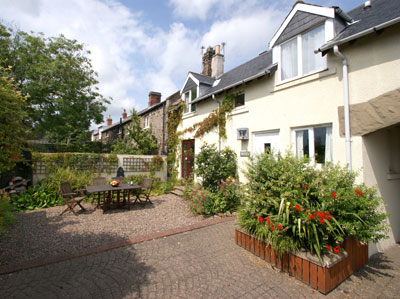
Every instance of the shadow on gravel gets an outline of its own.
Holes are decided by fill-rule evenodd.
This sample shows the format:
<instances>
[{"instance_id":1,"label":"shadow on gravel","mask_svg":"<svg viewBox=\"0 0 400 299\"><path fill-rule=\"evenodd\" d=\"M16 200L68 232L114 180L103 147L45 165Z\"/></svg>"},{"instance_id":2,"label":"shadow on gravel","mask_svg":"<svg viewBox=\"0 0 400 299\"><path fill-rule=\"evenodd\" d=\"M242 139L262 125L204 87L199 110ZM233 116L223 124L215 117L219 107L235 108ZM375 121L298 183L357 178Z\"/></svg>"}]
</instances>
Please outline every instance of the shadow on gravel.
<instances>
[{"instance_id":1,"label":"shadow on gravel","mask_svg":"<svg viewBox=\"0 0 400 299\"><path fill-rule=\"evenodd\" d=\"M13 230L8 230L6 235L0 235L0 298L18 298L22 297L43 298L70 297L74 298L89 297L141 297L142 290L148 283L148 276L154 269L139 260L132 246L125 246L123 238L107 233L80 233L68 232L67 227L78 222L78 217L84 217L85 213L91 213L91 211L84 212L77 217L73 216L60 217L55 215L50 217L43 211L36 211L32 213L20 213L17 218L20 225L16 229L24 229L24 234L18 234L19 238L13 238ZM44 230L49 238L43 239L35 238L35 230ZM10 252L8 248L19 248L18 253ZM63 249L59 242L69 245ZM37 225L32 229L25 229L31 225ZM5 246L9 242L14 242L13 246ZM115 249L109 249L111 243ZM87 247L82 246L83 240ZM53 247L59 249L53 251Z\"/></svg>"}]
</instances>

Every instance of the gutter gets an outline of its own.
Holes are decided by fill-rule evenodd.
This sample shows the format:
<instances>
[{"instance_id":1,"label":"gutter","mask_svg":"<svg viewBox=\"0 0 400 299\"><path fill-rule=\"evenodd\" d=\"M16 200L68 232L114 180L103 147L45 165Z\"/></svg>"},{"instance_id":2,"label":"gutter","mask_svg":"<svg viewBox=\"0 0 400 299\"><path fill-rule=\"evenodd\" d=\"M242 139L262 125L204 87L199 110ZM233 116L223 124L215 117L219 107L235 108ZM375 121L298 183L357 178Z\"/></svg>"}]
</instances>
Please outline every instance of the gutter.
<instances>
[{"instance_id":1,"label":"gutter","mask_svg":"<svg viewBox=\"0 0 400 299\"><path fill-rule=\"evenodd\" d=\"M338 45L334 45L333 49L334 55L338 57L342 60L343 76L344 106L344 110L345 132L346 155L346 160L349 172L353 171L352 170L351 146L350 126L349 105L349 92L348 85L349 87L348 76L348 65L346 57L339 51Z\"/></svg>"},{"instance_id":2,"label":"gutter","mask_svg":"<svg viewBox=\"0 0 400 299\"><path fill-rule=\"evenodd\" d=\"M400 22L400 17L388 21L381 24L370 28L353 35L345 38L338 41L333 44L329 44L322 46L318 51L323 52L332 48L335 46L338 46L349 41L353 40L358 38L385 28Z\"/></svg>"},{"instance_id":3,"label":"gutter","mask_svg":"<svg viewBox=\"0 0 400 299\"><path fill-rule=\"evenodd\" d=\"M262 72L252 76L245 79L232 84L227 86L222 89L217 91L210 95L211 94L201 97L192 103L196 103L209 97L213 95L215 96L216 93L220 93L226 90L236 86L250 81L263 76L271 73L271 69L276 66L278 65L276 64L274 64L269 67L269 68Z\"/></svg>"}]
</instances>

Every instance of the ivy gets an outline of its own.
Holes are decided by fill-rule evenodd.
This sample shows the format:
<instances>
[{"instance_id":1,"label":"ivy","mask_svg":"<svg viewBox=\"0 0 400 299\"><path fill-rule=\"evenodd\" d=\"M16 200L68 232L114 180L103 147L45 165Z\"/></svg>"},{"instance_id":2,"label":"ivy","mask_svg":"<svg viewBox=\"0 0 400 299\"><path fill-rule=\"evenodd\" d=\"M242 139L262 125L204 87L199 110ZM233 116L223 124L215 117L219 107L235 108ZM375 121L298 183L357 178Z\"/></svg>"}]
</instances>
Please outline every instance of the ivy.
<instances>
[{"instance_id":1,"label":"ivy","mask_svg":"<svg viewBox=\"0 0 400 299\"><path fill-rule=\"evenodd\" d=\"M167 168L170 175L172 181L174 182L177 180L177 176L178 170L177 172L176 157L178 148L179 140L179 136L180 134L177 129L182 119L183 111L185 106L182 100L178 105L174 106L170 106L168 110L168 118L167 122L168 134L167 145L168 145Z\"/></svg>"}]
</instances>

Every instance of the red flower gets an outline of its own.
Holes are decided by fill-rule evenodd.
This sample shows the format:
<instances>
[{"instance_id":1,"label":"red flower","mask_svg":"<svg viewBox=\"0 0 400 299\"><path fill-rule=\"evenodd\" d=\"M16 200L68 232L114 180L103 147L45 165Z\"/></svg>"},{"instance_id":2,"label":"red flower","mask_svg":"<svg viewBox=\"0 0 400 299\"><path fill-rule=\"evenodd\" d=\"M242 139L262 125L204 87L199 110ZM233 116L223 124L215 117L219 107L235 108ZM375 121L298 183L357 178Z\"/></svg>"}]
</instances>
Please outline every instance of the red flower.
<instances>
[{"instance_id":1,"label":"red flower","mask_svg":"<svg viewBox=\"0 0 400 299\"><path fill-rule=\"evenodd\" d=\"M340 246L338 245L334 248L334 252L337 254L341 253L340 252Z\"/></svg>"},{"instance_id":2,"label":"red flower","mask_svg":"<svg viewBox=\"0 0 400 299\"><path fill-rule=\"evenodd\" d=\"M301 211L301 207L298 205L295 206L295 207L297 211Z\"/></svg>"},{"instance_id":3,"label":"red flower","mask_svg":"<svg viewBox=\"0 0 400 299\"><path fill-rule=\"evenodd\" d=\"M314 220L315 216L316 215L310 215L312 214L308 215L308 219L313 220Z\"/></svg>"},{"instance_id":4,"label":"red flower","mask_svg":"<svg viewBox=\"0 0 400 299\"><path fill-rule=\"evenodd\" d=\"M320 219L320 223L323 224L325 224L325 219L321 218L323 219Z\"/></svg>"},{"instance_id":5,"label":"red flower","mask_svg":"<svg viewBox=\"0 0 400 299\"><path fill-rule=\"evenodd\" d=\"M271 224L270 229L272 232L275 228L275 226L273 225L272 226Z\"/></svg>"},{"instance_id":6,"label":"red flower","mask_svg":"<svg viewBox=\"0 0 400 299\"><path fill-rule=\"evenodd\" d=\"M334 192L330 194L332 195L331 196L334 198L336 198L337 194Z\"/></svg>"},{"instance_id":7,"label":"red flower","mask_svg":"<svg viewBox=\"0 0 400 299\"><path fill-rule=\"evenodd\" d=\"M360 190L356 189L355 192L357 195L362 195L363 194Z\"/></svg>"},{"instance_id":8,"label":"red flower","mask_svg":"<svg viewBox=\"0 0 400 299\"><path fill-rule=\"evenodd\" d=\"M320 211L321 212L317 212L318 217L322 219L323 217L324 219L325 214L324 213Z\"/></svg>"},{"instance_id":9,"label":"red flower","mask_svg":"<svg viewBox=\"0 0 400 299\"><path fill-rule=\"evenodd\" d=\"M268 217L266 217L265 220L269 226L271 223L270 218Z\"/></svg>"},{"instance_id":10,"label":"red flower","mask_svg":"<svg viewBox=\"0 0 400 299\"><path fill-rule=\"evenodd\" d=\"M328 214L326 214L325 216L325 220L326 219L330 221L332 219L330 215Z\"/></svg>"},{"instance_id":11,"label":"red flower","mask_svg":"<svg viewBox=\"0 0 400 299\"><path fill-rule=\"evenodd\" d=\"M258 220L259 223L263 222L263 217L259 217Z\"/></svg>"},{"instance_id":12,"label":"red flower","mask_svg":"<svg viewBox=\"0 0 400 299\"><path fill-rule=\"evenodd\" d=\"M330 251L331 249L332 251L332 247L331 246L327 244L326 247L326 249Z\"/></svg>"},{"instance_id":13,"label":"red flower","mask_svg":"<svg viewBox=\"0 0 400 299\"><path fill-rule=\"evenodd\" d=\"M283 228L283 226L279 224L277 227L278 227L278 229L282 230Z\"/></svg>"},{"instance_id":14,"label":"red flower","mask_svg":"<svg viewBox=\"0 0 400 299\"><path fill-rule=\"evenodd\" d=\"M307 186L303 184L302 187L303 189L307 189Z\"/></svg>"}]
</instances>

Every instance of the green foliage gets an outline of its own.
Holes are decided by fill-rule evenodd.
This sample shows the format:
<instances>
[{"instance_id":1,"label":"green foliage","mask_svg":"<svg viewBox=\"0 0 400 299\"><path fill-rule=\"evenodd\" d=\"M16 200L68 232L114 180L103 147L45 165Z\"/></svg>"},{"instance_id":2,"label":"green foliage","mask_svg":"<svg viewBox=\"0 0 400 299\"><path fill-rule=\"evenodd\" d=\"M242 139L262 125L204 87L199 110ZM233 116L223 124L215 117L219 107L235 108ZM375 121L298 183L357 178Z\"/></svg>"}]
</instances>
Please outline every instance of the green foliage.
<instances>
[{"instance_id":1,"label":"green foliage","mask_svg":"<svg viewBox=\"0 0 400 299\"><path fill-rule=\"evenodd\" d=\"M13 214L12 213L13 207L14 206L10 205L9 198L8 194L4 191L0 189L0 233L9 225L15 222L15 218Z\"/></svg>"},{"instance_id":2,"label":"green foliage","mask_svg":"<svg viewBox=\"0 0 400 299\"><path fill-rule=\"evenodd\" d=\"M149 177L154 179L151 194L151 196L156 196L169 193L172 189L173 187L170 182L161 181L161 180L162 179L158 178L153 177L155 176L142 174L140 175L130 175L124 179L124 182L129 183L129 182L133 182L135 184L140 184L143 178L145 178Z\"/></svg>"},{"instance_id":3,"label":"green foliage","mask_svg":"<svg viewBox=\"0 0 400 299\"><path fill-rule=\"evenodd\" d=\"M207 189L214 192L217 191L219 182L229 177L236 178L237 174L237 168L236 155L234 151L228 148L226 148L220 151L217 150L215 145L204 144L201 148L200 153L196 155L195 163L196 167L194 171L197 176L201 178L202 186Z\"/></svg>"},{"instance_id":4,"label":"green foliage","mask_svg":"<svg viewBox=\"0 0 400 299\"><path fill-rule=\"evenodd\" d=\"M298 158L289 153L285 156L269 154L263 154L250 159L246 175L248 180L247 192L238 215L239 224L245 229L263 240L270 243L274 249L281 253L305 248L320 257L325 252L332 249L336 252L340 252L340 243L348 237L352 237L363 242L377 241L385 237L384 231L388 229L384 221L388 215L380 212L381 200L376 194L376 190L364 185L355 185L355 174L351 173L337 165L328 164L320 170L309 165L307 158Z\"/></svg>"},{"instance_id":5,"label":"green foliage","mask_svg":"<svg viewBox=\"0 0 400 299\"><path fill-rule=\"evenodd\" d=\"M177 129L182 119L183 111L185 106L183 102L181 102L175 106L170 106L168 112L168 118L167 122L168 136L167 143L168 147L167 168L168 173L170 177L171 183L175 184L177 180L177 175L178 175L176 159L178 153L179 135Z\"/></svg>"},{"instance_id":6,"label":"green foliage","mask_svg":"<svg viewBox=\"0 0 400 299\"><path fill-rule=\"evenodd\" d=\"M153 155L157 154L158 150L157 145L157 139L152 133L151 124L149 129L143 129L140 124L141 117L137 115L137 111L133 108L131 115L131 122L127 128L126 135L126 139L119 138L112 146L112 153L119 154L146 155Z\"/></svg>"},{"instance_id":7,"label":"green foliage","mask_svg":"<svg viewBox=\"0 0 400 299\"><path fill-rule=\"evenodd\" d=\"M1 105L0 114L0 173L4 172L13 168L20 159L27 134L27 127L24 122L26 115L26 99L22 96L17 87L9 76L9 69L5 69L0 65L0 101Z\"/></svg>"},{"instance_id":8,"label":"green foliage","mask_svg":"<svg viewBox=\"0 0 400 299\"><path fill-rule=\"evenodd\" d=\"M67 152L78 153L111 153L111 143L103 143L100 141L90 141L90 136L88 136L88 139L77 142L72 142L68 144L62 143L29 143L29 150L33 152L50 153L63 153Z\"/></svg>"},{"instance_id":9,"label":"green foliage","mask_svg":"<svg viewBox=\"0 0 400 299\"><path fill-rule=\"evenodd\" d=\"M83 189L91 183L91 174L87 171L80 171L67 167L69 168L60 168L56 169L49 176L38 183L32 188L32 187L19 195L12 195L11 201L15 208L20 211L37 209L50 207L64 204L64 201L60 193L60 184L63 182L70 182L71 186L73 190Z\"/></svg>"},{"instance_id":10,"label":"green foliage","mask_svg":"<svg viewBox=\"0 0 400 299\"><path fill-rule=\"evenodd\" d=\"M188 201L190 210L195 214L206 215L215 215L215 209L214 204L216 200L215 194L211 192L206 190L202 190L199 186L191 185L187 185L185 188L184 200Z\"/></svg>"},{"instance_id":11,"label":"green foliage","mask_svg":"<svg viewBox=\"0 0 400 299\"><path fill-rule=\"evenodd\" d=\"M91 122L101 123L103 119L102 112L106 110L104 103L110 102L98 93L96 74L92 68L91 62L88 57L90 53L84 49L83 45L74 40L70 40L61 35L57 37L46 37L42 34L30 34L20 31L15 31L0 24L0 64L6 67L10 66L13 79L19 87L23 95L27 97L29 119L33 128L34 138L46 137L55 142L68 142L81 139L88 133Z\"/></svg>"}]
</instances>

